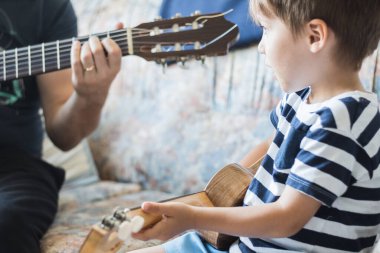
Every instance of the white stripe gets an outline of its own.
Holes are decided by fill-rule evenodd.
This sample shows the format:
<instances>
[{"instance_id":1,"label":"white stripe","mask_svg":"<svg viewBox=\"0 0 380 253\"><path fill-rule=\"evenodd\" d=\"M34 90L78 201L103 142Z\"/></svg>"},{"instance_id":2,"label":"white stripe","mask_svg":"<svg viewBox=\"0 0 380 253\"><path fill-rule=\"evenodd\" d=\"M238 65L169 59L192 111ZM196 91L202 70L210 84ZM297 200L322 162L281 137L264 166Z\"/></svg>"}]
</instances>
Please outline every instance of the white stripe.
<instances>
[{"instance_id":1,"label":"white stripe","mask_svg":"<svg viewBox=\"0 0 380 253\"><path fill-rule=\"evenodd\" d=\"M313 217L303 228L321 233L330 235L351 240L357 240L358 238L362 238L374 236L377 234L378 226L350 226L339 223L334 221L322 219L317 217Z\"/></svg>"},{"instance_id":2,"label":"white stripe","mask_svg":"<svg viewBox=\"0 0 380 253\"><path fill-rule=\"evenodd\" d=\"M273 181L273 179L272 175L268 173L265 169L262 169L255 177L262 185L274 195L276 196L280 196L284 190L285 186L284 184L278 183Z\"/></svg>"},{"instance_id":3,"label":"white stripe","mask_svg":"<svg viewBox=\"0 0 380 253\"><path fill-rule=\"evenodd\" d=\"M347 185L346 185L341 181L332 176L317 169L309 166L296 159L294 165L292 169L292 172L298 176L306 180L316 184L338 196L342 195L346 190L347 189Z\"/></svg>"},{"instance_id":4,"label":"white stripe","mask_svg":"<svg viewBox=\"0 0 380 253\"><path fill-rule=\"evenodd\" d=\"M350 117L348 112L347 108L343 102L339 100L334 100L334 102L330 103L329 106L335 120L336 126L337 124L337 129L345 131L349 131L351 127Z\"/></svg>"},{"instance_id":5,"label":"white stripe","mask_svg":"<svg viewBox=\"0 0 380 253\"><path fill-rule=\"evenodd\" d=\"M363 111L359 117L353 125L351 132L352 132L353 136L357 139L362 133L378 112L378 108L377 107L370 104L363 110Z\"/></svg>"},{"instance_id":6,"label":"white stripe","mask_svg":"<svg viewBox=\"0 0 380 253\"><path fill-rule=\"evenodd\" d=\"M338 208L339 210L352 212L362 214L380 214L380 200L374 201L357 200L343 197L340 197L334 202L332 206Z\"/></svg>"},{"instance_id":7,"label":"white stripe","mask_svg":"<svg viewBox=\"0 0 380 253\"><path fill-rule=\"evenodd\" d=\"M261 200L261 199L257 197L258 196L249 190L247 190L244 200L244 204L249 206L253 206L261 204L265 203Z\"/></svg>"},{"instance_id":8,"label":"white stripe","mask_svg":"<svg viewBox=\"0 0 380 253\"><path fill-rule=\"evenodd\" d=\"M364 148L365 150L368 154L371 157L375 156L379 151L380 139L380 129L378 129L378 130L374 136L371 140Z\"/></svg>"},{"instance_id":9,"label":"white stripe","mask_svg":"<svg viewBox=\"0 0 380 253\"><path fill-rule=\"evenodd\" d=\"M322 143L312 139L305 137L301 142L301 149L307 151L316 156L319 156L326 159L327 160L332 161L348 169L348 170L352 169L356 161L354 156L346 151L330 145Z\"/></svg>"}]
</instances>

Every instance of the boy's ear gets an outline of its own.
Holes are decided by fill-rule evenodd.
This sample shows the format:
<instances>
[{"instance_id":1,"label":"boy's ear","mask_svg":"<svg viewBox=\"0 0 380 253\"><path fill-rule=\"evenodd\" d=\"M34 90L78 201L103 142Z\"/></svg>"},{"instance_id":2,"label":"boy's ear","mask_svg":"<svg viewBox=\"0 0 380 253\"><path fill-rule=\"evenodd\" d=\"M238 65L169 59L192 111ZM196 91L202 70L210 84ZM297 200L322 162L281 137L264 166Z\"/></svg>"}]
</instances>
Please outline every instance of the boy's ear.
<instances>
[{"instance_id":1,"label":"boy's ear","mask_svg":"<svg viewBox=\"0 0 380 253\"><path fill-rule=\"evenodd\" d=\"M310 21L309 21L306 26L306 33L308 41L309 49L312 53L315 53L321 50L325 45L329 34L328 35L329 32L327 24L323 20L319 19L314 19Z\"/></svg>"}]
</instances>

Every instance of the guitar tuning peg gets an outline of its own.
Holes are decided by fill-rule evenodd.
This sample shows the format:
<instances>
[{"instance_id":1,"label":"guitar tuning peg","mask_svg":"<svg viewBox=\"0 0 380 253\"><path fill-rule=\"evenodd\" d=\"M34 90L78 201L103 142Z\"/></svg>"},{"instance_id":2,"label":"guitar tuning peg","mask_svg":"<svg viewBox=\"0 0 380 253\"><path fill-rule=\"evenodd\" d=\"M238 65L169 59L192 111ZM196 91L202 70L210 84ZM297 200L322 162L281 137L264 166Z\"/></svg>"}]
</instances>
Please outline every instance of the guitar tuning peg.
<instances>
[{"instance_id":1,"label":"guitar tuning peg","mask_svg":"<svg viewBox=\"0 0 380 253\"><path fill-rule=\"evenodd\" d=\"M204 65L205 64L206 56L201 56L201 63Z\"/></svg>"},{"instance_id":2,"label":"guitar tuning peg","mask_svg":"<svg viewBox=\"0 0 380 253\"><path fill-rule=\"evenodd\" d=\"M182 16L181 13L176 13L175 16L175 18L178 18Z\"/></svg>"},{"instance_id":3,"label":"guitar tuning peg","mask_svg":"<svg viewBox=\"0 0 380 253\"><path fill-rule=\"evenodd\" d=\"M132 223L128 221L124 221L124 222L120 224L118 228L117 235L120 240L125 241L129 239L131 235L132 231Z\"/></svg>"},{"instance_id":4,"label":"guitar tuning peg","mask_svg":"<svg viewBox=\"0 0 380 253\"><path fill-rule=\"evenodd\" d=\"M196 10L195 12L190 15L193 16L197 16L201 15L201 11L200 10Z\"/></svg>"},{"instance_id":5,"label":"guitar tuning peg","mask_svg":"<svg viewBox=\"0 0 380 253\"><path fill-rule=\"evenodd\" d=\"M161 59L161 62L160 62L163 68L163 74L165 74L167 66L167 62L166 59Z\"/></svg>"},{"instance_id":6,"label":"guitar tuning peg","mask_svg":"<svg viewBox=\"0 0 380 253\"><path fill-rule=\"evenodd\" d=\"M154 21L158 21L162 20L162 17L160 16L158 16L154 18Z\"/></svg>"}]
</instances>

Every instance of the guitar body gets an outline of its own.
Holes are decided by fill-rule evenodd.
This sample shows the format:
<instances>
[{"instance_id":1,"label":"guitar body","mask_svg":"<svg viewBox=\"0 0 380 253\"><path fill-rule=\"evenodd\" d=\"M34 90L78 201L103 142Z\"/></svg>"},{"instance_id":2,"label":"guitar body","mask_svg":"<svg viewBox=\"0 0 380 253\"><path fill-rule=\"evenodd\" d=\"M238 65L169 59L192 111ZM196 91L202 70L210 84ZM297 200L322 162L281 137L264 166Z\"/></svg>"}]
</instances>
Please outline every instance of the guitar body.
<instances>
[{"instance_id":1,"label":"guitar body","mask_svg":"<svg viewBox=\"0 0 380 253\"><path fill-rule=\"evenodd\" d=\"M261 163L255 163L249 170L244 168L237 164L229 164L216 173L210 180L205 189L208 197L215 207L230 207L241 206L248 187L253 178L254 174ZM235 237L211 231L199 231L203 238L216 248L222 250L227 250L228 248L237 238Z\"/></svg>"}]
</instances>

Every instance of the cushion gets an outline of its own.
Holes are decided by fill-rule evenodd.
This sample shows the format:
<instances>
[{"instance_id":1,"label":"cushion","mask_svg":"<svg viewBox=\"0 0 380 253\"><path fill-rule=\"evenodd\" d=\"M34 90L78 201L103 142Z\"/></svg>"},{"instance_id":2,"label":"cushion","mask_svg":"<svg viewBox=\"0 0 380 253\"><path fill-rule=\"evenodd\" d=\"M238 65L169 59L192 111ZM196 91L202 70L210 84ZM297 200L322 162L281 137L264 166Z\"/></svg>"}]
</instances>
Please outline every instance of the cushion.
<instances>
[{"instance_id":1,"label":"cushion","mask_svg":"<svg viewBox=\"0 0 380 253\"><path fill-rule=\"evenodd\" d=\"M99 180L98 174L88 145L87 140L84 140L73 149L69 151L64 152L55 147L46 134L45 136L43 146L43 159L48 162L58 167L63 168L66 172L66 178L64 187L70 187L78 185L86 184L95 182Z\"/></svg>"}]
</instances>

